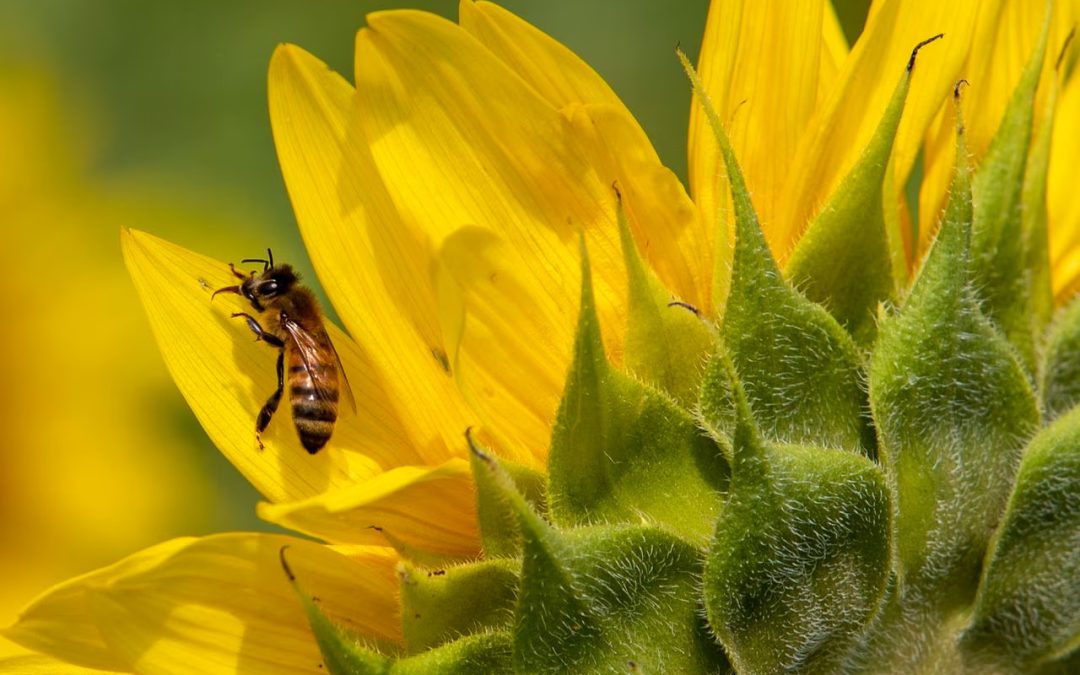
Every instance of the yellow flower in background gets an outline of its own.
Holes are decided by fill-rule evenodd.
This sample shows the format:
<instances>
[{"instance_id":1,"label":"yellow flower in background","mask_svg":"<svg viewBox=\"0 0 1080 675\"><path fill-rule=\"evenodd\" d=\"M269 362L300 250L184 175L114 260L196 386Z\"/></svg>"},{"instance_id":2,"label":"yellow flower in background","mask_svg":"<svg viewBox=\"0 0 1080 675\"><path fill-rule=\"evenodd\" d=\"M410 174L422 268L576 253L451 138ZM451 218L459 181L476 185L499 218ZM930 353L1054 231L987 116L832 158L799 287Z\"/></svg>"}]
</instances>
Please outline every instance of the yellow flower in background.
<instances>
[{"instance_id":1,"label":"yellow flower in background","mask_svg":"<svg viewBox=\"0 0 1080 675\"><path fill-rule=\"evenodd\" d=\"M215 502L189 440L167 431L158 420L180 402L155 351L115 245L116 223L150 218L167 227L190 214L180 214L149 195L92 180L87 177L95 136L81 120L72 118L55 72L0 60L0 224L0 244L5 252L5 285L0 309L11 323L0 340L5 357L0 367L5 385L0 414L5 436L0 464L0 624L13 623L22 607L48 585L107 563L180 530L208 530ZM41 662L43 672L58 672L58 661L27 655L15 672ZM25 649L0 637L0 657L26 653Z\"/></svg>"},{"instance_id":2,"label":"yellow flower in background","mask_svg":"<svg viewBox=\"0 0 1080 675\"><path fill-rule=\"evenodd\" d=\"M309 255L346 332L329 326L359 408L343 412L329 447L310 456L297 440L284 405L263 435L261 448L253 436L255 415L276 384L274 354L230 314L251 310L237 297L210 293L234 282L229 266L137 230L122 231L122 251L170 374L213 442L264 496L260 517L326 543L281 534L224 534L164 543L56 587L27 607L4 636L29 648L89 669L132 672L310 672L326 662L336 671L319 629L314 632L282 569L284 547L290 571L321 612L372 649L391 654L413 649L409 616L399 614L417 563L440 566L481 558L482 519L465 429L520 481L541 483L583 330L572 318L593 297L602 350L617 368L636 362L629 260L639 251L650 286L721 321L732 278L736 213L724 160L707 120L696 105L690 119L690 194L661 162L630 112L598 75L570 51L517 17L489 3L461 2L457 24L420 11L395 11L370 15L357 37L355 86L292 44L274 54L269 73L270 120L283 174ZM1041 42L1044 8L1028 2L875 2L861 38L849 52L829 3L713 2L698 65L705 90L726 126L762 228L780 264L799 263L804 231L826 217L847 176L872 144L914 45L938 32L946 39L925 47L882 166L886 259L900 288L908 287L944 206L955 159L951 93L961 76L972 81L963 111L976 164L986 153L1028 59ZM1080 207L1069 192L1070 159L1080 143L1080 77L1070 77L1059 92L1036 100L1035 137L1054 124L1046 196L1052 283L1059 303L1080 283ZM1045 42L1055 55L1073 24L1075 6L1058 3ZM911 213L903 190L922 150L925 170L917 213ZM1039 91L1055 92L1071 67L1046 58ZM583 278L579 242L585 243L592 276Z\"/></svg>"}]
</instances>

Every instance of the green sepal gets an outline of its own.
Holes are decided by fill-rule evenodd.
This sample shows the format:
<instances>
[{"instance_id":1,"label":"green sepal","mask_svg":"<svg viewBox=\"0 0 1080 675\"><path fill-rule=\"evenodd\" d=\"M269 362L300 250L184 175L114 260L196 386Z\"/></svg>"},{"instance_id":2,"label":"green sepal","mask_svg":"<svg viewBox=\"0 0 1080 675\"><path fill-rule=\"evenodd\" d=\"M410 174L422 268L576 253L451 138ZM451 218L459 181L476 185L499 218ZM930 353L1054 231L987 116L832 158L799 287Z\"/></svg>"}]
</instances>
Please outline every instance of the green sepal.
<instances>
[{"instance_id":1,"label":"green sepal","mask_svg":"<svg viewBox=\"0 0 1080 675\"><path fill-rule=\"evenodd\" d=\"M1026 257L1025 266L1029 275L1029 330L1035 341L1041 336L1052 318L1054 301L1053 296L1048 238L1047 184L1051 145L1058 93L1058 84L1055 77L1046 101L1042 125L1033 140L1026 164L1021 198L1023 235ZM1036 353L1040 344L1036 344Z\"/></svg>"},{"instance_id":2,"label":"green sepal","mask_svg":"<svg viewBox=\"0 0 1080 675\"><path fill-rule=\"evenodd\" d=\"M410 657L396 658L382 656L380 662L361 662L359 666L337 671L328 661L326 671L332 675L475 675L480 672L486 675L510 675L515 672L512 666L512 636L507 632L487 632L468 636ZM353 667L357 664L346 664Z\"/></svg>"},{"instance_id":3,"label":"green sepal","mask_svg":"<svg viewBox=\"0 0 1080 675\"><path fill-rule=\"evenodd\" d=\"M736 428L735 402L734 393L731 388L731 379L723 361L731 359L718 349L709 360L703 380L697 411L698 422L702 429L711 436L723 452L729 467L733 459L731 440Z\"/></svg>"},{"instance_id":4,"label":"green sepal","mask_svg":"<svg viewBox=\"0 0 1080 675\"><path fill-rule=\"evenodd\" d=\"M364 645L355 637L336 625L325 616L314 599L304 592L288 565L286 558L288 546L281 549L282 566L302 605L323 658L324 670L331 675L468 675L479 672L490 673L512 673L511 662L512 643L508 632L483 632L447 643L416 656L401 658L387 656Z\"/></svg>"},{"instance_id":5,"label":"green sepal","mask_svg":"<svg viewBox=\"0 0 1080 675\"><path fill-rule=\"evenodd\" d=\"M707 673L727 671L722 649L709 637L700 616L699 583L701 564L698 550L666 532L643 526L626 525L577 529L562 535L549 528L547 533L527 537L521 596L515 626L515 665L520 672L668 672ZM552 584L568 584L560 588L565 592L552 596Z\"/></svg>"},{"instance_id":6,"label":"green sepal","mask_svg":"<svg viewBox=\"0 0 1080 675\"><path fill-rule=\"evenodd\" d=\"M982 554L1004 505L1024 440L1037 428L1039 415L1034 394L1014 350L980 311L970 285L970 248L972 220L971 176L960 122L958 117L958 159L949 202L937 237L900 315L883 319L870 370L870 401L879 434L879 454L895 486L898 503L897 546L901 569L900 602L906 607L946 610L969 603L976 588Z\"/></svg>"},{"instance_id":7,"label":"green sepal","mask_svg":"<svg viewBox=\"0 0 1080 675\"><path fill-rule=\"evenodd\" d=\"M1032 322L1034 295L1032 283L1034 270L1029 269L1029 253L1023 213L1028 207L1023 201L1026 167L1031 143L1034 101L1045 56L1050 22L1051 3L1047 3L1047 12L1038 44L1027 64L1007 106L1003 117L973 182L974 217L972 233L972 268L974 285L978 290L981 309L1000 329L1020 353L1029 372L1034 373L1035 346Z\"/></svg>"},{"instance_id":8,"label":"green sepal","mask_svg":"<svg viewBox=\"0 0 1080 675\"><path fill-rule=\"evenodd\" d=\"M1077 295L1066 307L1060 310L1052 325L1047 342L1042 370L1042 392L1046 420L1051 421L1080 404L1080 295Z\"/></svg>"},{"instance_id":9,"label":"green sepal","mask_svg":"<svg viewBox=\"0 0 1080 675\"><path fill-rule=\"evenodd\" d=\"M393 661L385 672L389 675L475 675L479 673L486 675L509 675L514 672L512 665L513 638L508 631L494 631L470 635L417 655Z\"/></svg>"},{"instance_id":10,"label":"green sepal","mask_svg":"<svg viewBox=\"0 0 1080 675\"><path fill-rule=\"evenodd\" d=\"M894 252L901 245L899 233L890 234L886 225L883 188L888 170L893 144L903 112L917 52L929 40L916 47L867 146L795 246L786 269L787 276L807 297L825 306L861 345L871 345L876 332L875 313L880 302L895 299L898 277L902 270L895 269Z\"/></svg>"},{"instance_id":11,"label":"green sepal","mask_svg":"<svg viewBox=\"0 0 1080 675\"><path fill-rule=\"evenodd\" d=\"M797 446L771 446L759 434L731 362L721 354L716 360L728 375L735 408L731 494L719 519L707 557L703 585L708 620L738 672L840 671L847 655L877 613L885 597L890 568L890 499L885 477L873 462L857 454Z\"/></svg>"},{"instance_id":12,"label":"green sepal","mask_svg":"<svg viewBox=\"0 0 1080 675\"><path fill-rule=\"evenodd\" d=\"M474 453L471 457L471 464L477 501L477 516L483 551L486 558L515 557L520 554L520 534L516 512L505 501L499 488L492 484L490 472L485 469ZM531 505L541 513L546 513L546 477L539 472L507 462L502 463L517 488ZM472 436L467 433L467 438L470 445L474 444Z\"/></svg>"},{"instance_id":13,"label":"green sepal","mask_svg":"<svg viewBox=\"0 0 1080 675\"><path fill-rule=\"evenodd\" d=\"M520 572L520 561L507 559L495 559L436 569L423 569L402 562L399 570L402 623L405 643L410 654L415 654L441 645L461 637L489 630L508 629L511 625Z\"/></svg>"},{"instance_id":14,"label":"green sepal","mask_svg":"<svg viewBox=\"0 0 1080 675\"><path fill-rule=\"evenodd\" d=\"M861 371L862 361L857 345L827 310L800 294L783 278L762 233L739 164L707 96L701 92L700 80L684 56L680 55L709 120L722 153L732 193L736 237L730 289L721 329L725 349L743 377L745 391L764 434L778 442L838 448L873 454L874 437L865 413L866 400ZM730 434L732 420L727 378L714 357L706 370L698 409L703 425L718 439Z\"/></svg>"},{"instance_id":15,"label":"green sepal","mask_svg":"<svg viewBox=\"0 0 1080 675\"><path fill-rule=\"evenodd\" d=\"M726 672L727 665L720 647L709 638L700 616L699 583L701 569L700 550L661 529L637 525L619 525L578 528L563 532L552 527L534 511L516 489L497 461L474 446L473 451L482 460L520 518L523 546L521 581L514 621L514 667L517 673L567 672L584 673L629 672Z\"/></svg>"},{"instance_id":16,"label":"green sepal","mask_svg":"<svg viewBox=\"0 0 1080 675\"><path fill-rule=\"evenodd\" d=\"M1067 414L1036 436L1025 452L1004 517L989 551L970 626L962 636L961 645L971 665L1008 664L1025 672L1041 661L1057 659L1080 648L1080 475L1080 407Z\"/></svg>"},{"instance_id":17,"label":"green sepal","mask_svg":"<svg viewBox=\"0 0 1080 675\"><path fill-rule=\"evenodd\" d=\"M783 279L751 211L749 218L737 208L735 248L731 290L721 331L725 349L745 378L747 395L765 435L778 442L815 445L873 454L875 442L865 411L867 404L861 367L863 362L854 341L825 309L802 296ZM709 372L717 366L713 360L708 367L701 394L700 409L707 424L723 430L724 378Z\"/></svg>"},{"instance_id":18,"label":"green sepal","mask_svg":"<svg viewBox=\"0 0 1080 675\"><path fill-rule=\"evenodd\" d=\"M651 522L668 527L677 534L703 544L707 540L727 486L728 470L721 448L698 429L690 415L667 396L614 369L605 356L594 300L587 256L582 247L582 297L573 359L554 427L549 458L549 515L554 523L567 526L609 522Z\"/></svg>"},{"instance_id":19,"label":"green sepal","mask_svg":"<svg viewBox=\"0 0 1080 675\"><path fill-rule=\"evenodd\" d=\"M1036 675L1074 675L1080 671L1080 648L1066 656L1058 660L1043 663L1032 671Z\"/></svg>"},{"instance_id":20,"label":"green sepal","mask_svg":"<svg viewBox=\"0 0 1080 675\"><path fill-rule=\"evenodd\" d=\"M628 315L624 357L627 369L646 383L668 394L685 409L690 409L696 401L706 356L710 351L713 340L712 332L697 315L681 307L672 306L672 296L652 271L644 264L631 234L620 199L618 209L618 220L621 244L628 277Z\"/></svg>"},{"instance_id":21,"label":"green sepal","mask_svg":"<svg viewBox=\"0 0 1080 675\"><path fill-rule=\"evenodd\" d=\"M333 623L321 610L315 600L302 589L287 563L287 545L280 550L280 559L284 572L297 595L306 615L313 634L322 654L326 671L332 675L364 675L388 672L391 659L367 647Z\"/></svg>"}]
</instances>

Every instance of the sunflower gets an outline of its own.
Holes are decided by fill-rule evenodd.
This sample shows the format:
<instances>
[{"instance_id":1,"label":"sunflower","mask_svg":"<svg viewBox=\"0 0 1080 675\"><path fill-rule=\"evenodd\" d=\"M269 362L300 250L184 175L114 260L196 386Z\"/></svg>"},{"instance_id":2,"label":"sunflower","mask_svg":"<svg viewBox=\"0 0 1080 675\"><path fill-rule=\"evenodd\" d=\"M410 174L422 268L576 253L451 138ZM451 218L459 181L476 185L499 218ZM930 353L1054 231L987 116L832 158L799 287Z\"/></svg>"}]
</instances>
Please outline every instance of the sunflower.
<instances>
[{"instance_id":1,"label":"sunflower","mask_svg":"<svg viewBox=\"0 0 1080 675\"><path fill-rule=\"evenodd\" d=\"M240 297L211 295L234 281L228 265L132 229L120 235L125 259L172 377L212 440L264 496L259 516L308 537L237 533L169 541L44 592L3 635L41 653L87 669L146 672L718 672L1068 669L1080 640L1080 411L1080 304L1080 216L1069 173L1080 134L1080 88L1069 38L1076 8L1069 3L876 1L859 40L849 51L829 3L712 2L697 70L682 55L692 89L689 192L661 162L631 113L592 69L559 43L498 6L465 0L457 24L417 10L371 14L357 36L354 85L297 46L281 45L269 64L270 113L280 164L307 250L344 329L327 325L359 409L342 413L327 448L307 454L282 411L257 442L253 418L276 384L272 352L231 315L252 309Z\"/></svg>"}]
</instances>

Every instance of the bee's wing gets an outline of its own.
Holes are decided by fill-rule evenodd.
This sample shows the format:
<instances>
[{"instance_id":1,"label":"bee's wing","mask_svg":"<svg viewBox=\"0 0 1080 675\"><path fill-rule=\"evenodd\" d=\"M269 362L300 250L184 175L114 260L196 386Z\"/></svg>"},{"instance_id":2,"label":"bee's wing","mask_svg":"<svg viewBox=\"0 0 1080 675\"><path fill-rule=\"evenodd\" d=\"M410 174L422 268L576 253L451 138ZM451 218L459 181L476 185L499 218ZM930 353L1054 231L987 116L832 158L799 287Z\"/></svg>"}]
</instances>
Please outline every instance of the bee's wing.
<instances>
[{"instance_id":1,"label":"bee's wing","mask_svg":"<svg viewBox=\"0 0 1080 675\"><path fill-rule=\"evenodd\" d=\"M327 342L334 356L337 368L340 375L340 386L342 397L354 415L357 411L355 399L350 386L347 375L340 358L332 342L327 334Z\"/></svg>"},{"instance_id":2,"label":"bee's wing","mask_svg":"<svg viewBox=\"0 0 1080 675\"><path fill-rule=\"evenodd\" d=\"M317 337L294 321L288 320L282 322L282 326L292 341L313 383L316 396L328 402L337 403L334 394L337 389L352 411L356 412L355 401L344 368L329 336L323 331L321 336ZM334 365L340 375L339 387L335 387L328 381L326 370L319 365L319 351L327 347L335 360Z\"/></svg>"}]
</instances>

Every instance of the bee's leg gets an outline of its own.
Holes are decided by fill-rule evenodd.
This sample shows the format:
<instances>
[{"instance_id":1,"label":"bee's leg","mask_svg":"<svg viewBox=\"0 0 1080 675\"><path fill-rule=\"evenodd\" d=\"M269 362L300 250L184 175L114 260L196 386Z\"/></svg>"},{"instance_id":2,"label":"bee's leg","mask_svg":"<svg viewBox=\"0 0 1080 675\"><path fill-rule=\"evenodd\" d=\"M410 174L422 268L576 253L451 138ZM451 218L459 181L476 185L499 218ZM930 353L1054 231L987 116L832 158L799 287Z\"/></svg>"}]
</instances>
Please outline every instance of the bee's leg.
<instances>
[{"instance_id":1,"label":"bee's leg","mask_svg":"<svg viewBox=\"0 0 1080 675\"><path fill-rule=\"evenodd\" d=\"M264 330L255 318L246 313L239 312L231 314L232 318L244 317L248 326L256 336L256 340L262 340L271 346L279 349L284 347L284 341L280 338Z\"/></svg>"},{"instance_id":2,"label":"bee's leg","mask_svg":"<svg viewBox=\"0 0 1080 675\"><path fill-rule=\"evenodd\" d=\"M229 267L232 274L237 278L242 280L246 280L249 276L242 273L235 269L234 265L230 261Z\"/></svg>"},{"instance_id":3,"label":"bee's leg","mask_svg":"<svg viewBox=\"0 0 1080 675\"><path fill-rule=\"evenodd\" d=\"M268 399L258 415L256 423L256 436L260 450L264 447L260 437L261 433L265 430L278 407L280 402L284 387L284 351L279 353L277 361L277 376L278 382L276 390Z\"/></svg>"}]
</instances>

